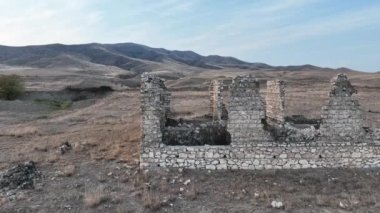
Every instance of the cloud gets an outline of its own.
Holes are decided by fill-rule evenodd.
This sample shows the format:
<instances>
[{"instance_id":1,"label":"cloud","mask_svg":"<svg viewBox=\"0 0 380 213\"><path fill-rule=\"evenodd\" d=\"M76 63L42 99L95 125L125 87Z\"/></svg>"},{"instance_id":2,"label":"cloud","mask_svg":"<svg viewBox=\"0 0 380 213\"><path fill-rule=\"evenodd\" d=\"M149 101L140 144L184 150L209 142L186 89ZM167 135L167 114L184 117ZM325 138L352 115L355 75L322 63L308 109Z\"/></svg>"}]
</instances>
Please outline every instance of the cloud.
<instances>
[{"instance_id":1,"label":"cloud","mask_svg":"<svg viewBox=\"0 0 380 213\"><path fill-rule=\"evenodd\" d=\"M41 0L37 1L23 0L11 2L0 1L0 30L7 33L0 34L0 43L14 45L40 44L60 42L65 43L75 43L96 41L101 42L117 42L130 41L161 46L169 46L175 48L189 48L195 46L209 46L198 43L207 40L211 47L221 40L239 35L249 28L259 28L277 17L269 15L251 23L247 23L246 17L253 14L263 15L280 12L290 8L300 7L309 4L314 1L288 0L270 2L266 1L258 1L235 10L229 11L227 7L222 10L198 13L196 9L208 1L195 0L191 1L175 0L153 1L146 0L138 1L124 1L120 8L125 7L124 21L115 21L120 23L109 23L108 17L104 17L103 8L97 8L92 5L103 1L97 0L79 0L73 1L57 0L53 1ZM210 26L202 25L203 19L214 18L217 12L230 19L223 23L224 19ZM241 5L240 1L232 2L228 5ZM197 29L191 33L192 29L200 26L204 26L202 30ZM212 39L216 34L219 39ZM112 11L104 11L112 15ZM210 38L215 41L210 42Z\"/></svg>"},{"instance_id":2,"label":"cloud","mask_svg":"<svg viewBox=\"0 0 380 213\"><path fill-rule=\"evenodd\" d=\"M335 14L330 14L327 16L320 16L308 19L306 18L301 21L295 19L289 10L293 10L290 4L279 5L260 8L256 8L255 11L260 11L261 16L257 18L256 13L252 13L249 19L241 19L242 16L238 16L228 22L210 29L206 32L193 37L186 38L178 41L179 45L196 47L200 52L227 55L242 55L246 54L250 51L255 51L266 50L275 47L323 37L342 34L352 31L368 28L369 27L380 26L380 7L370 7L357 10L352 10ZM299 4L298 7L305 7L305 4ZM289 1L295 4L300 1ZM262 15L264 10L267 16ZM277 11L273 15L272 11ZM280 13L279 10L285 10Z\"/></svg>"},{"instance_id":3,"label":"cloud","mask_svg":"<svg viewBox=\"0 0 380 213\"><path fill-rule=\"evenodd\" d=\"M64 1L60 0L54 1L30 1L25 0L23 1L15 1L5 4L3 1L0 6L0 37L1 44L16 45L41 44L52 43L74 43L85 42L93 37L93 27L102 21L101 12L87 9L88 1L83 0L73 1Z\"/></svg>"},{"instance_id":4,"label":"cloud","mask_svg":"<svg viewBox=\"0 0 380 213\"><path fill-rule=\"evenodd\" d=\"M205 53L210 53L212 50L214 53L227 54L236 54L239 50L238 46L250 47L253 42L261 43L260 40L265 38L260 38L261 35L266 33L277 27L277 23L281 23L292 15L294 10L310 6L318 2L314 0L307 1L299 0L284 0L282 1L256 1L247 5L243 4L236 4L239 6L230 11L228 10L224 11L222 19L214 25L210 26L207 30L194 35L189 35L188 37L180 38L173 42L179 47L190 47L194 48L198 51Z\"/></svg>"},{"instance_id":5,"label":"cloud","mask_svg":"<svg viewBox=\"0 0 380 213\"><path fill-rule=\"evenodd\" d=\"M272 29L258 33L257 35L252 38L258 42L250 42L252 45L241 45L239 49L261 49L284 44L310 39L317 37L332 35L367 27L380 24L380 8L367 8L359 11L352 11L324 18L314 19L302 24L294 24ZM244 38L245 42L251 38Z\"/></svg>"},{"instance_id":6,"label":"cloud","mask_svg":"<svg viewBox=\"0 0 380 213\"><path fill-rule=\"evenodd\" d=\"M295 10L295 9L304 7L315 3L319 1L316 0L276 0L272 1L255 1L250 5L247 7L252 9L245 10L251 14L254 13L259 15L268 14L275 14L275 13L287 10ZM320 3L323 0L319 0Z\"/></svg>"},{"instance_id":7,"label":"cloud","mask_svg":"<svg viewBox=\"0 0 380 213\"><path fill-rule=\"evenodd\" d=\"M210 54L233 55L248 59L250 55L263 51L268 52L290 44L298 47L305 41L314 41L319 38L321 42L332 36L342 35L364 31L368 32L372 29L380 30L380 5L375 3L344 2L337 0L264 0L247 1L243 0L216 1L206 0L193 0L189 1L179 0L142 0L138 1L128 0L111 1L101 0L77 0L73 1L63 0L22 0L12 1L0 0L0 44L11 45L22 45L56 43L65 43L69 44L95 42L109 43L122 42L134 42L156 47L161 47L172 49L193 50L205 55ZM378 54L374 53L372 57L378 59ZM365 44L369 43L364 41L357 41Z\"/></svg>"},{"instance_id":8,"label":"cloud","mask_svg":"<svg viewBox=\"0 0 380 213\"><path fill-rule=\"evenodd\" d=\"M132 16L148 16L153 13L154 14L160 16L167 16L178 15L178 13L180 13L188 11L192 9L195 5L200 3L202 1L200 0L185 1L181 0L168 0L156 1L146 0L142 0L140 1L126 1L126 5L127 5L131 8L125 12L127 12Z\"/></svg>"}]
</instances>

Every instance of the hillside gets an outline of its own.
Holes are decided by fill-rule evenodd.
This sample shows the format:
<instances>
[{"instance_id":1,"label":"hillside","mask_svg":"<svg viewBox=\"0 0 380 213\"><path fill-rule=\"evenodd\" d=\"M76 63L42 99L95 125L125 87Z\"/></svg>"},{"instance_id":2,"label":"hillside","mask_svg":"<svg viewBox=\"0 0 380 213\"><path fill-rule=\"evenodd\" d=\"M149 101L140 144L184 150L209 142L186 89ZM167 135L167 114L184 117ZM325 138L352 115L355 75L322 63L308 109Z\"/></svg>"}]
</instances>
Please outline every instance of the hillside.
<instances>
[{"instance_id":1,"label":"hillside","mask_svg":"<svg viewBox=\"0 0 380 213\"><path fill-rule=\"evenodd\" d=\"M168 50L161 48L154 48L138 44L131 43L109 44L104 44L92 43L90 44L70 45L56 44L18 47L0 46L0 64L11 66L17 66L37 68L58 68L84 70L97 70L98 65L105 66L109 66L131 72L135 75L148 71L154 71L157 65L168 64L175 64L181 66L187 66L215 70L226 68L235 68L251 70L283 70L290 71L317 70L322 68L312 65L290 66L273 66L263 63L253 63L247 62L231 57L226 57L215 55L203 56L192 51L186 51Z\"/></svg>"}]
</instances>

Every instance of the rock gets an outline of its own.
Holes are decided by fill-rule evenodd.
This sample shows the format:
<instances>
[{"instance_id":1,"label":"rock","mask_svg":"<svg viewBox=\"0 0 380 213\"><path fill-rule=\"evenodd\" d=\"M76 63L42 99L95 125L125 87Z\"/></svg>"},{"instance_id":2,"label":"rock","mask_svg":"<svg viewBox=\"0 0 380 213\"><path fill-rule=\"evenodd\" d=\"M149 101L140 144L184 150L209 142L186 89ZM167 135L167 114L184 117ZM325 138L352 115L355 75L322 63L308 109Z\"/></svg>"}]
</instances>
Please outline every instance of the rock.
<instances>
[{"instance_id":1,"label":"rock","mask_svg":"<svg viewBox=\"0 0 380 213\"><path fill-rule=\"evenodd\" d=\"M305 128L300 129L295 127L290 123L286 122L284 126L285 136L286 137L285 140L289 142L308 142L313 141L317 138L319 133L315 128L316 127L312 126Z\"/></svg>"},{"instance_id":2,"label":"rock","mask_svg":"<svg viewBox=\"0 0 380 213\"><path fill-rule=\"evenodd\" d=\"M217 168L213 165L206 165L206 169L209 170L214 170Z\"/></svg>"},{"instance_id":3,"label":"rock","mask_svg":"<svg viewBox=\"0 0 380 213\"><path fill-rule=\"evenodd\" d=\"M71 210L72 208L72 206L68 204L67 204L63 206L65 209Z\"/></svg>"},{"instance_id":4,"label":"rock","mask_svg":"<svg viewBox=\"0 0 380 213\"><path fill-rule=\"evenodd\" d=\"M339 207L344 208L346 208L346 205L342 202L340 200L339 204Z\"/></svg>"},{"instance_id":5,"label":"rock","mask_svg":"<svg viewBox=\"0 0 380 213\"><path fill-rule=\"evenodd\" d=\"M36 167L36 166L35 162L31 161L20 164L0 174L0 190L6 190L6 191L14 189L30 189L34 188L34 179L35 179L41 176Z\"/></svg>"},{"instance_id":6,"label":"rock","mask_svg":"<svg viewBox=\"0 0 380 213\"><path fill-rule=\"evenodd\" d=\"M216 168L219 170L226 170L228 168L227 165L228 164L219 164L221 165L217 165Z\"/></svg>"},{"instance_id":7,"label":"rock","mask_svg":"<svg viewBox=\"0 0 380 213\"><path fill-rule=\"evenodd\" d=\"M220 163L219 162L218 160L215 160L211 162L212 165L216 165Z\"/></svg>"},{"instance_id":8,"label":"rock","mask_svg":"<svg viewBox=\"0 0 380 213\"><path fill-rule=\"evenodd\" d=\"M4 197L0 197L0 207L7 202L7 199Z\"/></svg>"},{"instance_id":9,"label":"rock","mask_svg":"<svg viewBox=\"0 0 380 213\"><path fill-rule=\"evenodd\" d=\"M206 152L205 155L206 158L213 158L213 153L211 152Z\"/></svg>"},{"instance_id":10,"label":"rock","mask_svg":"<svg viewBox=\"0 0 380 213\"><path fill-rule=\"evenodd\" d=\"M302 165L308 165L308 161L306 160L302 160L304 159L300 160L299 159L299 163Z\"/></svg>"},{"instance_id":11,"label":"rock","mask_svg":"<svg viewBox=\"0 0 380 213\"><path fill-rule=\"evenodd\" d=\"M279 209L284 207L283 203L280 201L272 201L271 204L272 208L276 208Z\"/></svg>"},{"instance_id":12,"label":"rock","mask_svg":"<svg viewBox=\"0 0 380 213\"><path fill-rule=\"evenodd\" d=\"M72 148L71 144L67 141L65 142L59 146L59 150L62 155L71 150L72 150Z\"/></svg>"},{"instance_id":13,"label":"rock","mask_svg":"<svg viewBox=\"0 0 380 213\"><path fill-rule=\"evenodd\" d=\"M54 174L55 177L60 177L64 176L64 173L61 171L56 171Z\"/></svg>"},{"instance_id":14,"label":"rock","mask_svg":"<svg viewBox=\"0 0 380 213\"><path fill-rule=\"evenodd\" d=\"M189 179L185 181L184 184L185 185L187 185L192 181Z\"/></svg>"}]
</instances>

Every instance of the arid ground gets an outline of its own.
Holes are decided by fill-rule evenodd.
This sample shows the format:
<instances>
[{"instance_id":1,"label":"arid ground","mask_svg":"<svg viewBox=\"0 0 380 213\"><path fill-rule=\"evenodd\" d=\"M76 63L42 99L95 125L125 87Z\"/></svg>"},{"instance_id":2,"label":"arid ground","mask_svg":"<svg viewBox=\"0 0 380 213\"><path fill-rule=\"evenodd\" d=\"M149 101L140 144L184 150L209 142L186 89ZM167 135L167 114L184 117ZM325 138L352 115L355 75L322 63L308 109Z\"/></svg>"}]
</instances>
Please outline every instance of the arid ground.
<instances>
[{"instance_id":1,"label":"arid ground","mask_svg":"<svg viewBox=\"0 0 380 213\"><path fill-rule=\"evenodd\" d=\"M56 108L36 102L37 98L46 97L41 93L33 92L16 101L0 101L0 171L25 161L35 161L42 177L35 180L34 189L26 190L19 190L13 195L0 194L0 212L216 212L380 212L380 169L320 169L268 171L208 171L176 170L142 171L138 169L140 130L140 113L139 88L132 85L128 85L111 92L95 93L84 98L80 98L69 107ZM277 78L285 80L287 85L286 104L286 112L288 116L301 114L308 118L318 118L321 109L328 97L329 81L339 71L253 71L234 69L203 71L199 69L188 75L165 81L173 96L172 108L177 117L193 117L208 113L208 82L212 78L224 79L227 85L233 76L240 74L251 74L263 80ZM359 101L366 116L365 126L380 128L380 73L372 74L348 71L348 75L359 92L356 96ZM73 79L84 79L86 75L82 73L54 72L54 75L43 71L23 72L16 70L7 73L15 72L24 76L28 91L60 91L66 85L70 85ZM284 206L279 209L271 207L271 201L282 201ZM63 153L59 147L66 142L73 147ZM70 97L66 93L53 96ZM261 89L265 92L265 83Z\"/></svg>"}]
</instances>

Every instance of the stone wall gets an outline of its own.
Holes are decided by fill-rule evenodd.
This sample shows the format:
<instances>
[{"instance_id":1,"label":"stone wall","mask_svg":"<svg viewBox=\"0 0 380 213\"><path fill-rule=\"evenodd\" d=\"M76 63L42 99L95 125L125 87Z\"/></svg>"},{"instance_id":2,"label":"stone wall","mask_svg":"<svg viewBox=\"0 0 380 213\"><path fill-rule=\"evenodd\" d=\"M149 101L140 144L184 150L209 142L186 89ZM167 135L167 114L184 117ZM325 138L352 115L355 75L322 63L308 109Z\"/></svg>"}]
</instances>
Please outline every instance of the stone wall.
<instances>
[{"instance_id":1,"label":"stone wall","mask_svg":"<svg viewBox=\"0 0 380 213\"><path fill-rule=\"evenodd\" d=\"M367 129L366 138L367 141L373 141L374 144L379 145L380 145L380 129L374 128L372 129Z\"/></svg>"},{"instance_id":2,"label":"stone wall","mask_svg":"<svg viewBox=\"0 0 380 213\"><path fill-rule=\"evenodd\" d=\"M336 77L331 80L332 87L329 96L329 100L327 106L323 106L321 116L322 118L322 122L320 130L323 137L333 140L358 141L362 139L364 134L363 125L363 120L362 111L360 110L358 101L353 99L352 94L357 92L348 79L346 75L342 74L338 74Z\"/></svg>"},{"instance_id":3,"label":"stone wall","mask_svg":"<svg viewBox=\"0 0 380 213\"><path fill-rule=\"evenodd\" d=\"M328 105L323 108L323 119L320 130L312 128L298 129L286 123L281 128L286 130L285 140L279 141L274 141L267 131L266 110L260 98L258 81L250 76L236 77L230 87L230 102L228 106L228 120L205 121L189 123L168 119L170 112L170 95L161 79L145 73L141 76L142 125L142 143L140 151L140 167L145 168L173 167L197 169L288 169L338 167L362 168L375 167L380 167L380 129L362 129L362 117L357 101L353 100L351 96L355 91L345 75L340 74L333 80ZM268 110L268 116L279 123L283 120L281 100L275 100L275 97L282 97L283 84L278 82L270 82L268 94L274 98L268 98L266 102L275 107ZM219 144L214 142L220 140L218 137L229 137L229 133L231 137L230 145L211 145L196 146L207 141L214 141L210 144ZM218 133L225 131L225 123L227 123L227 136L222 136ZM211 90L218 92L218 88L214 83ZM182 142L194 146L181 146ZM174 141L175 146L171 146L169 141ZM212 99L218 101L218 94ZM323 137L319 137L320 132Z\"/></svg>"},{"instance_id":4,"label":"stone wall","mask_svg":"<svg viewBox=\"0 0 380 213\"><path fill-rule=\"evenodd\" d=\"M158 147L162 142L162 132L165 126L168 114L170 113L170 94L167 89L162 80L158 77L154 75L147 73L143 73L141 76L141 99L142 121L142 147Z\"/></svg>"},{"instance_id":5,"label":"stone wall","mask_svg":"<svg viewBox=\"0 0 380 213\"><path fill-rule=\"evenodd\" d=\"M285 92L285 86L283 81L277 80L270 80L272 81L267 81L266 94L265 98L266 104L266 114L267 122L272 125L281 126L284 124L285 120L284 108L285 106L284 100Z\"/></svg>"},{"instance_id":6,"label":"stone wall","mask_svg":"<svg viewBox=\"0 0 380 213\"><path fill-rule=\"evenodd\" d=\"M380 145L380 129L373 129L372 132L372 139L376 145L377 144Z\"/></svg>"},{"instance_id":7,"label":"stone wall","mask_svg":"<svg viewBox=\"0 0 380 213\"><path fill-rule=\"evenodd\" d=\"M214 120L221 120L222 118L226 119L225 110L226 112L225 107L223 101L223 93L222 95L223 87L223 83L220 81L216 80L212 80L209 87L210 97L210 108L209 112L211 116L212 116Z\"/></svg>"},{"instance_id":8,"label":"stone wall","mask_svg":"<svg viewBox=\"0 0 380 213\"><path fill-rule=\"evenodd\" d=\"M265 119L265 109L260 97L259 90L259 82L251 76L243 76L245 77L237 76L233 81L230 87L230 100L227 107L228 113L228 119L227 130L231 136L231 144L250 143L253 141L265 141L270 139L270 134L264 130L263 120Z\"/></svg>"},{"instance_id":9,"label":"stone wall","mask_svg":"<svg viewBox=\"0 0 380 213\"><path fill-rule=\"evenodd\" d=\"M142 154L140 163L143 168L172 167L188 168L193 169L209 169L213 170L218 169L288 169L338 167L363 168L374 167L380 167L380 146L364 143L357 144L349 142L323 143L324 142L308 143L284 144L266 142L268 143L250 143L245 146L196 146L192 147L180 146L166 146L158 149L150 148L145 148Z\"/></svg>"}]
</instances>

